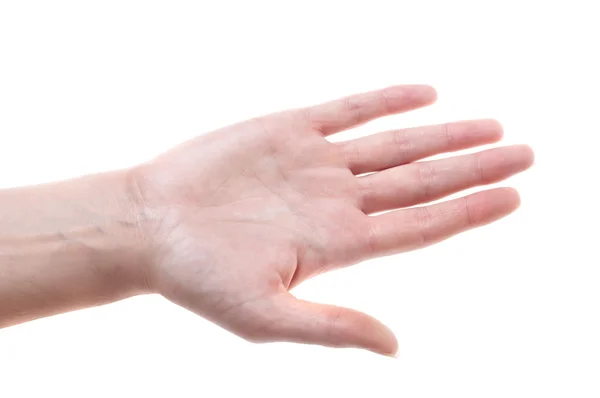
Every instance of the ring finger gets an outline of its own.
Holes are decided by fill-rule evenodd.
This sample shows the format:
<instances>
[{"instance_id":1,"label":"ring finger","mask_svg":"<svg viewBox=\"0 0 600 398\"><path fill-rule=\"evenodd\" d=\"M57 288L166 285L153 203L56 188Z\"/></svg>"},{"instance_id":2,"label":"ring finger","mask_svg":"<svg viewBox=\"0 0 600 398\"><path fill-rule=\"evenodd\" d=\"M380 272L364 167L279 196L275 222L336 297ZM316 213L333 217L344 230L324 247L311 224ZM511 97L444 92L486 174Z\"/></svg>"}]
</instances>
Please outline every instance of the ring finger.
<instances>
[{"instance_id":1,"label":"ring finger","mask_svg":"<svg viewBox=\"0 0 600 398\"><path fill-rule=\"evenodd\" d=\"M501 139L503 134L502 127L499 122L489 119L483 119L404 129L383 132L340 143L343 152L347 160L349 169L356 175L364 173L378 171L408 163L444 152L456 151L495 142Z\"/></svg>"}]
</instances>

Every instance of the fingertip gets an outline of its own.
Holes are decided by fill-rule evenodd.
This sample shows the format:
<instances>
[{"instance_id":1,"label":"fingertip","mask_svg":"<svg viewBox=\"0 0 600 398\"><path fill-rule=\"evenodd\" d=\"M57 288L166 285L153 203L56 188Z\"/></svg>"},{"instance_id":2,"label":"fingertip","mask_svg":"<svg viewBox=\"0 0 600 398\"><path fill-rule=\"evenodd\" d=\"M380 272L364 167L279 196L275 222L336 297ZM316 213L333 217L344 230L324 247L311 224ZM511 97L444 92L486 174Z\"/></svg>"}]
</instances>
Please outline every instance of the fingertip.
<instances>
[{"instance_id":1,"label":"fingertip","mask_svg":"<svg viewBox=\"0 0 600 398\"><path fill-rule=\"evenodd\" d=\"M391 329L378 321L379 326L379 335L376 340L379 346L375 347L366 347L370 350L382 355L395 358L397 356L399 348L399 344L397 339L395 335Z\"/></svg>"},{"instance_id":2,"label":"fingertip","mask_svg":"<svg viewBox=\"0 0 600 398\"><path fill-rule=\"evenodd\" d=\"M504 179L510 176L524 171L531 167L533 160L533 153L530 147L523 145L513 145L509 146L499 147L484 151L479 153L479 163L481 170L485 169L485 173L486 182L489 183Z\"/></svg>"},{"instance_id":3,"label":"fingertip","mask_svg":"<svg viewBox=\"0 0 600 398\"><path fill-rule=\"evenodd\" d=\"M388 357L396 359L399 358L399 353L400 355L399 348L397 340L395 344L395 345L388 350L386 350L380 353L381 354Z\"/></svg>"},{"instance_id":4,"label":"fingertip","mask_svg":"<svg viewBox=\"0 0 600 398\"><path fill-rule=\"evenodd\" d=\"M511 187L499 187L488 192L494 193L496 199L495 201L498 207L502 210L507 214L508 214L515 210L520 206L521 202L521 198L519 192L515 189Z\"/></svg>"},{"instance_id":5,"label":"fingertip","mask_svg":"<svg viewBox=\"0 0 600 398\"><path fill-rule=\"evenodd\" d=\"M386 356L394 359L398 359L400 357L400 353L399 350L395 350L397 351L387 354Z\"/></svg>"},{"instance_id":6,"label":"fingertip","mask_svg":"<svg viewBox=\"0 0 600 398\"><path fill-rule=\"evenodd\" d=\"M528 145L519 145L523 157L526 161L527 168L531 167L534 164L535 160L535 153L532 148Z\"/></svg>"},{"instance_id":7,"label":"fingertip","mask_svg":"<svg viewBox=\"0 0 600 398\"><path fill-rule=\"evenodd\" d=\"M410 102L415 106L424 106L435 102L438 97L437 92L433 86L422 84L409 84L405 85L399 85L391 86L384 90L385 96L390 99L399 98L410 98Z\"/></svg>"},{"instance_id":8,"label":"fingertip","mask_svg":"<svg viewBox=\"0 0 600 398\"><path fill-rule=\"evenodd\" d=\"M479 226L488 224L504 217L515 211L520 206L520 197L518 193L515 189L507 187L502 187L483 191L470 195L466 197L469 216L469 222L471 226Z\"/></svg>"},{"instance_id":9,"label":"fingertip","mask_svg":"<svg viewBox=\"0 0 600 398\"><path fill-rule=\"evenodd\" d=\"M513 168L512 172L515 173L522 172L528 169L533 165L535 157L534 153L531 147L527 145L516 145L511 147L507 147L512 153Z\"/></svg>"},{"instance_id":10,"label":"fingertip","mask_svg":"<svg viewBox=\"0 0 600 398\"><path fill-rule=\"evenodd\" d=\"M396 354L398 350L398 341L395 335L391 329L375 318L367 314L353 310L347 310L345 313L345 322L337 321L340 328L340 333L349 344L347 345L368 350L386 356L392 356Z\"/></svg>"},{"instance_id":11,"label":"fingertip","mask_svg":"<svg viewBox=\"0 0 600 398\"><path fill-rule=\"evenodd\" d=\"M504 128L501 122L496 119L491 118L487 119L483 119L479 121L483 126L486 133L491 142L496 142L501 140L504 136Z\"/></svg>"},{"instance_id":12,"label":"fingertip","mask_svg":"<svg viewBox=\"0 0 600 398\"><path fill-rule=\"evenodd\" d=\"M438 94L434 87L428 85L420 84L411 85L407 86L412 90L412 93L415 98L416 99L421 101L421 103L426 104L434 103L438 98Z\"/></svg>"},{"instance_id":13,"label":"fingertip","mask_svg":"<svg viewBox=\"0 0 600 398\"><path fill-rule=\"evenodd\" d=\"M481 145L495 143L501 140L504 135L504 130L502 125L497 119L474 119L470 120L460 121L449 123L443 125L443 132L446 136L448 147L444 149L452 151L470 148Z\"/></svg>"},{"instance_id":14,"label":"fingertip","mask_svg":"<svg viewBox=\"0 0 600 398\"><path fill-rule=\"evenodd\" d=\"M491 118L484 119L475 119L456 123L457 127L452 130L457 130L463 134L463 139L467 138L467 142L471 145L476 144L491 144L500 141L504 136L504 127L499 120ZM462 131L458 127L462 127Z\"/></svg>"}]
</instances>

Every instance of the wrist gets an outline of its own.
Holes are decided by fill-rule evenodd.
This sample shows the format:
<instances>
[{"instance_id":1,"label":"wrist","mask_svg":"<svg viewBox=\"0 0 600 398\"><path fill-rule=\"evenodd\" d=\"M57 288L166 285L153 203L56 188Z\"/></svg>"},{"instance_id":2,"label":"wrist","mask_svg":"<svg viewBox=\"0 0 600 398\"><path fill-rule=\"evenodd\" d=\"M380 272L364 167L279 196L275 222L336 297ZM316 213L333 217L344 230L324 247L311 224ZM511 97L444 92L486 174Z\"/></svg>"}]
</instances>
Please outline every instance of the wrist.
<instances>
[{"instance_id":1,"label":"wrist","mask_svg":"<svg viewBox=\"0 0 600 398\"><path fill-rule=\"evenodd\" d=\"M62 240L62 250L71 250L73 258L77 258L82 268L94 273L94 285L104 292L108 300L116 300L138 294L150 293L147 272L151 256L151 242L145 229L146 219L141 200L136 190L136 186L130 170L119 170L90 175L67 181L57 183L47 199L59 201L64 196L64 201L56 203L56 212L62 214L63 225L59 225L56 220L50 220L50 227Z\"/></svg>"},{"instance_id":2,"label":"wrist","mask_svg":"<svg viewBox=\"0 0 600 398\"><path fill-rule=\"evenodd\" d=\"M101 249L101 256L106 256L106 263L109 268L105 271L114 278L114 284L119 284L125 292L133 295L140 294L153 293L150 282L151 264L154 257L154 243L150 228L151 218L147 210L137 181L135 169L127 169L100 175L98 181L98 187L107 197L106 203L111 208L104 210L109 217L105 222L105 228L104 232L107 239Z\"/></svg>"},{"instance_id":3,"label":"wrist","mask_svg":"<svg viewBox=\"0 0 600 398\"><path fill-rule=\"evenodd\" d=\"M103 281L121 289L145 291L145 269L150 258L149 241L145 233L143 208L129 169L90 175L53 183L4 190L0 191L0 240L6 248L9 243L22 247L44 245L43 250L65 251L84 268L92 267Z\"/></svg>"},{"instance_id":4,"label":"wrist","mask_svg":"<svg viewBox=\"0 0 600 398\"><path fill-rule=\"evenodd\" d=\"M131 190L126 171L119 171L88 176L60 182L0 191L0 273L10 277L0 280L0 327L77 309L105 304L136 295L149 292L146 276L146 270L152 254L148 240L143 232L143 220L135 195Z\"/></svg>"}]
</instances>

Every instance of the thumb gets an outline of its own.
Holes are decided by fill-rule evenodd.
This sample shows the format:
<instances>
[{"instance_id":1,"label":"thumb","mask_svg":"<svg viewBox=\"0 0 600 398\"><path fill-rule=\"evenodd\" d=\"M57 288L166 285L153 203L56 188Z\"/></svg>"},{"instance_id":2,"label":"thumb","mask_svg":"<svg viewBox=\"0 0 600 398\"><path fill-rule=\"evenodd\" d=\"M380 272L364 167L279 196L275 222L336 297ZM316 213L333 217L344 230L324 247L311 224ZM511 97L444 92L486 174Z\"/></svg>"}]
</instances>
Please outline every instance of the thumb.
<instances>
[{"instance_id":1,"label":"thumb","mask_svg":"<svg viewBox=\"0 0 600 398\"><path fill-rule=\"evenodd\" d=\"M314 303L297 299L291 293L285 293L274 296L268 306L269 318L276 319L276 322L269 322L270 326L265 331L269 339L327 346L332 347L350 347L366 349L381 354L391 356L395 355L398 349L398 342L392 331L376 319L366 314L351 309L328 305Z\"/></svg>"}]
</instances>

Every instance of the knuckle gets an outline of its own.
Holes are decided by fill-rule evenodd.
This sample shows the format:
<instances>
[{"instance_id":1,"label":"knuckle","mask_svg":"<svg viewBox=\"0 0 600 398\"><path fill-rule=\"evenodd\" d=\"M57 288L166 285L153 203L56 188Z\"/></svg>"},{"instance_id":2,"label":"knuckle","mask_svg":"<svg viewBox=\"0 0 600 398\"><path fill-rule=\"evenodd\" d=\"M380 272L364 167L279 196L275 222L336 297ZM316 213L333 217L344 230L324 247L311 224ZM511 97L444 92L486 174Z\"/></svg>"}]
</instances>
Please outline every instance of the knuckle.
<instances>
[{"instance_id":1,"label":"knuckle","mask_svg":"<svg viewBox=\"0 0 600 398\"><path fill-rule=\"evenodd\" d=\"M436 171L430 163L423 163L418 166L418 182L420 189L419 196L420 194L420 199L424 199L430 197L431 189L434 183L436 176Z\"/></svg>"},{"instance_id":2,"label":"knuckle","mask_svg":"<svg viewBox=\"0 0 600 398\"><path fill-rule=\"evenodd\" d=\"M297 109L298 118L307 123L310 123L313 119L313 108L311 107L302 107Z\"/></svg>"},{"instance_id":3,"label":"knuckle","mask_svg":"<svg viewBox=\"0 0 600 398\"><path fill-rule=\"evenodd\" d=\"M482 153L472 155L474 156L474 161L475 177L478 183L483 184L485 184L487 181L482 164Z\"/></svg>"},{"instance_id":4,"label":"knuckle","mask_svg":"<svg viewBox=\"0 0 600 398\"><path fill-rule=\"evenodd\" d=\"M432 222L432 216L427 206L416 208L415 215L415 221L417 225L417 229L421 245L427 244L430 240L429 236L429 232L431 228Z\"/></svg>"},{"instance_id":5,"label":"knuckle","mask_svg":"<svg viewBox=\"0 0 600 398\"><path fill-rule=\"evenodd\" d=\"M377 254L378 248L377 242L380 235L377 229L377 224L369 220L364 229L365 233L364 239L365 247L367 251L366 256L368 258Z\"/></svg>"},{"instance_id":6,"label":"knuckle","mask_svg":"<svg viewBox=\"0 0 600 398\"><path fill-rule=\"evenodd\" d=\"M453 140L451 123L445 123L441 125L442 129L442 133L445 141L446 148L452 148L453 146Z\"/></svg>"},{"instance_id":7,"label":"knuckle","mask_svg":"<svg viewBox=\"0 0 600 398\"><path fill-rule=\"evenodd\" d=\"M416 221L419 228L423 230L426 230L430 228L432 221L432 216L427 206L422 206L424 207L418 207L415 213Z\"/></svg>"},{"instance_id":8,"label":"knuckle","mask_svg":"<svg viewBox=\"0 0 600 398\"><path fill-rule=\"evenodd\" d=\"M352 125L360 124L362 120L362 113L363 109L362 104L355 100L351 97L348 97L343 100L343 107L349 116Z\"/></svg>"},{"instance_id":9,"label":"knuckle","mask_svg":"<svg viewBox=\"0 0 600 398\"><path fill-rule=\"evenodd\" d=\"M474 209L472 201L469 196L467 196L463 198L463 202L465 217L465 222L467 227L471 227L476 225L477 223L477 219L476 221Z\"/></svg>"},{"instance_id":10,"label":"knuckle","mask_svg":"<svg viewBox=\"0 0 600 398\"><path fill-rule=\"evenodd\" d=\"M386 114L391 113L392 113L392 107L390 99L390 94L389 89L385 89L381 91L380 96L382 105L384 110Z\"/></svg>"},{"instance_id":11,"label":"knuckle","mask_svg":"<svg viewBox=\"0 0 600 398\"><path fill-rule=\"evenodd\" d=\"M344 312L342 308L337 307L333 307L328 311L327 318L327 334L330 336L334 336L337 334L340 327L340 322L342 318Z\"/></svg>"},{"instance_id":12,"label":"knuckle","mask_svg":"<svg viewBox=\"0 0 600 398\"><path fill-rule=\"evenodd\" d=\"M358 145L351 141L349 141L338 145L341 149L342 154L348 167L352 168L359 162L360 154L360 150Z\"/></svg>"},{"instance_id":13,"label":"knuckle","mask_svg":"<svg viewBox=\"0 0 600 398\"><path fill-rule=\"evenodd\" d=\"M400 149L402 151L408 151L414 148L409 137L407 129L400 129L396 130L392 133L392 143L395 147Z\"/></svg>"},{"instance_id":14,"label":"knuckle","mask_svg":"<svg viewBox=\"0 0 600 398\"><path fill-rule=\"evenodd\" d=\"M358 198L360 205L361 210L368 210L369 202L373 197L373 181L372 177L368 176L364 176L357 179L358 184Z\"/></svg>"}]
</instances>

